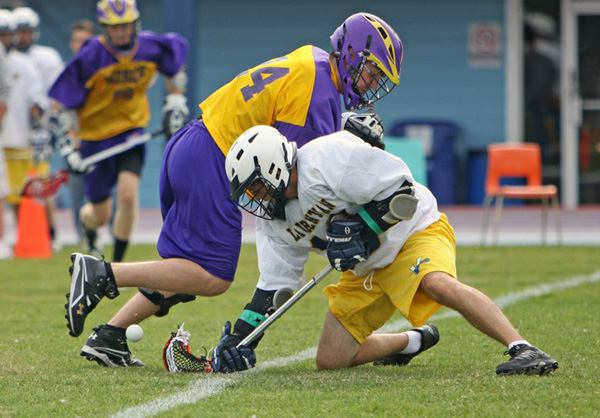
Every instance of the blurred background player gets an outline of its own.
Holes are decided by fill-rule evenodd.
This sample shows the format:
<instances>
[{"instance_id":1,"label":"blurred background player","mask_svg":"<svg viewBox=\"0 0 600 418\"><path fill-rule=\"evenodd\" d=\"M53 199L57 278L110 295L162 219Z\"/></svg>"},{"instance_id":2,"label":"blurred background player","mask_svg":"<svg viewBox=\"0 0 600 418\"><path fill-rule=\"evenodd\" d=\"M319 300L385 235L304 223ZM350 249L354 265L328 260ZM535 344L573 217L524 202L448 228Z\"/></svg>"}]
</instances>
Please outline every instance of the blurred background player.
<instances>
[{"instance_id":1,"label":"blurred background player","mask_svg":"<svg viewBox=\"0 0 600 418\"><path fill-rule=\"evenodd\" d=\"M165 107L185 115L188 113L184 96L186 76L182 68L189 44L177 34L162 35L149 32L142 32L138 8L134 0L100 0L97 5L98 21L102 29L102 34L89 40L69 63L51 88L50 95L66 109L60 118L62 129L71 140L60 143L61 154L65 156L72 172L81 172L81 159L124 142L131 134L142 134L150 119L146 91L153 81L157 71L165 75L168 94ZM86 173L84 180L85 193L90 202L81 207L80 215L89 252L98 255L96 230L110 221L113 208L111 194L113 187L117 187L116 208L113 227L114 245L113 261L122 261L137 217L140 176L144 161L145 146L141 145L96 164L95 168ZM80 149L74 148L75 138L81 139Z\"/></svg>"},{"instance_id":2,"label":"blurred background player","mask_svg":"<svg viewBox=\"0 0 600 418\"><path fill-rule=\"evenodd\" d=\"M47 156L51 149L47 136L40 147L32 147L32 140L37 138L32 129L32 122L39 119L47 107L47 99L44 92L42 79L31 58L15 49L14 44L15 25L12 12L5 10L0 10L0 40L7 51L6 59L7 69L6 74L10 87L10 93L0 135L0 142L4 148L10 188L10 192L6 199L7 203L13 207L17 219L20 200L20 194L31 170L35 169L40 177L49 174L50 166Z\"/></svg>"},{"instance_id":3,"label":"blurred background player","mask_svg":"<svg viewBox=\"0 0 600 418\"><path fill-rule=\"evenodd\" d=\"M77 337L82 332L87 314L92 311L102 296L117 297L117 287L139 287L140 291L105 325L98 327L82 349L82 355L106 365L138 365L138 361L132 359L124 339L125 328L152 315L165 316L173 305L195 299L191 295L214 296L224 293L233 282L241 245L241 213L229 196L229 183L224 169L225 157L235 139L250 127L260 124L273 126L301 146L317 137L339 131L342 124L340 94L347 110L361 109L386 95L398 84L402 59L402 45L399 37L387 23L373 15L359 13L349 17L331 36L332 53L309 45L245 71L207 98L201 105L202 117L189 123L172 137L165 150L161 170L160 187L161 207L164 223L157 246L163 260L142 263L106 264L92 257L73 254L72 289L81 289L83 277L95 284L81 292L75 291L68 296L67 317L70 334ZM366 123L362 117L348 119L353 127L361 131L365 140L380 144L383 131L379 124Z\"/></svg>"},{"instance_id":4,"label":"blurred background player","mask_svg":"<svg viewBox=\"0 0 600 418\"><path fill-rule=\"evenodd\" d=\"M12 252L5 240L5 218L4 214L5 206L5 199L10 191L3 148L3 144L0 142L0 260L11 258ZM0 133L2 130L2 122L7 109L7 103L9 99L10 88L7 80L8 69L5 54L5 48L0 41Z\"/></svg>"},{"instance_id":5,"label":"blurred background player","mask_svg":"<svg viewBox=\"0 0 600 418\"><path fill-rule=\"evenodd\" d=\"M542 157L543 165L557 164L559 160L560 142L559 126L560 114L559 84L560 52L554 49L550 39L555 33L555 25L551 17L538 13L526 15L524 30L525 49L524 64L524 78L525 94L524 101L525 137L526 141L538 143L542 151Z\"/></svg>"},{"instance_id":6,"label":"blurred background player","mask_svg":"<svg viewBox=\"0 0 600 418\"><path fill-rule=\"evenodd\" d=\"M28 7L18 7L13 10L12 14L15 27L14 47L29 57L35 66L41 77L43 84L44 94L47 94L50 87L65 65L56 50L50 47L36 44L40 35L40 18L34 10ZM41 115L32 121L32 143L34 150L34 158L47 162L52 154L51 142L52 137L48 127L48 111ZM55 206L53 198L44 198L53 251L59 250L61 246L57 238L54 218Z\"/></svg>"},{"instance_id":7,"label":"blurred background player","mask_svg":"<svg viewBox=\"0 0 600 418\"><path fill-rule=\"evenodd\" d=\"M82 47L86 41L96 35L96 30L94 22L86 19L82 19L74 22L71 27L70 32L69 43L69 47L73 54L76 55Z\"/></svg>"}]
</instances>

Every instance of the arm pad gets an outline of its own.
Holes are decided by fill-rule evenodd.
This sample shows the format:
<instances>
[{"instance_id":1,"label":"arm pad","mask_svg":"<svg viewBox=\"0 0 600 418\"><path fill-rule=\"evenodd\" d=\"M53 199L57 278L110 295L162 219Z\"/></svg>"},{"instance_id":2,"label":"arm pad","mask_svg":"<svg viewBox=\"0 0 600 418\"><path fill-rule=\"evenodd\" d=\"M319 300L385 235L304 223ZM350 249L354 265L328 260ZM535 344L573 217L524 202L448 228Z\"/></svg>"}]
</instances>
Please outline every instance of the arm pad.
<instances>
[{"instance_id":1,"label":"arm pad","mask_svg":"<svg viewBox=\"0 0 600 418\"><path fill-rule=\"evenodd\" d=\"M365 205L358 213L363 224L377 235L381 234L402 220L411 220L418 206L418 200L415 196L415 190L412 183L405 181L399 190L386 199L379 201L372 201Z\"/></svg>"},{"instance_id":2,"label":"arm pad","mask_svg":"<svg viewBox=\"0 0 600 418\"><path fill-rule=\"evenodd\" d=\"M250 334L261 322L265 320L267 315L273 308L273 297L276 291L268 291L256 288L251 302L245 306L243 313L234 325L234 334L236 334L244 337ZM254 342L257 344L261 337ZM253 348L257 346L253 344Z\"/></svg>"}]
</instances>

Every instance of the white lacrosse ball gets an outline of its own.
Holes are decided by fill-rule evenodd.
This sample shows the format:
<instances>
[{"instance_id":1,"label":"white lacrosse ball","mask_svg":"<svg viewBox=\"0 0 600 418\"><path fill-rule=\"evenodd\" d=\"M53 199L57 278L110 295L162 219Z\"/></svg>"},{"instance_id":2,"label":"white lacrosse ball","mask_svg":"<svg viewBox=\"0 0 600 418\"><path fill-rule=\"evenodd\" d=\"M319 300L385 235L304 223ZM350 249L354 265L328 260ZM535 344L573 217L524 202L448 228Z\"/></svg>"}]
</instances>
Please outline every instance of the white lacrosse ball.
<instances>
[{"instance_id":1,"label":"white lacrosse ball","mask_svg":"<svg viewBox=\"0 0 600 418\"><path fill-rule=\"evenodd\" d=\"M139 341L143 338L144 334L142 327L136 324L134 324L129 326L126 330L126 335L127 339L133 342L135 342Z\"/></svg>"}]
</instances>

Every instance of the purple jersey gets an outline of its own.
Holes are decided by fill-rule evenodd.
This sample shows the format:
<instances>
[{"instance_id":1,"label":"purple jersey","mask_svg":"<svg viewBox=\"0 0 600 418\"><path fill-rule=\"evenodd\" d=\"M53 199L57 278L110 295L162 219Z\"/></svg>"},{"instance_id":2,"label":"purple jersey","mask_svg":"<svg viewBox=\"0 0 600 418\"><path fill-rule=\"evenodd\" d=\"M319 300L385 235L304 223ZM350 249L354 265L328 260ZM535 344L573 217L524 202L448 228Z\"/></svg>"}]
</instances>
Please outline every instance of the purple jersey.
<instances>
[{"instance_id":1,"label":"purple jersey","mask_svg":"<svg viewBox=\"0 0 600 418\"><path fill-rule=\"evenodd\" d=\"M271 124L300 146L317 137L339 131L341 122L341 101L327 53L315 47L305 46L286 56L268 62L243 73L209 97L201 106L203 113L202 121L192 121L174 135L165 151L161 171L160 188L161 208L164 221L158 244L159 255L166 258L180 257L194 261L215 276L228 281L233 281L241 246L241 216L238 206L230 199L230 187L225 171L225 154L235 139L248 128L257 124Z\"/></svg>"},{"instance_id":2,"label":"purple jersey","mask_svg":"<svg viewBox=\"0 0 600 418\"><path fill-rule=\"evenodd\" d=\"M119 55L101 36L90 39L73 59L68 64L51 87L49 95L67 108L77 110L80 124L80 139L88 141L96 141L110 138L132 129L146 127L150 117L148 101L146 93L157 71L170 77L175 75L180 69L186 56L188 45L187 41L179 35L171 33L163 35L150 32L141 32L131 53L125 56Z\"/></svg>"}]
</instances>

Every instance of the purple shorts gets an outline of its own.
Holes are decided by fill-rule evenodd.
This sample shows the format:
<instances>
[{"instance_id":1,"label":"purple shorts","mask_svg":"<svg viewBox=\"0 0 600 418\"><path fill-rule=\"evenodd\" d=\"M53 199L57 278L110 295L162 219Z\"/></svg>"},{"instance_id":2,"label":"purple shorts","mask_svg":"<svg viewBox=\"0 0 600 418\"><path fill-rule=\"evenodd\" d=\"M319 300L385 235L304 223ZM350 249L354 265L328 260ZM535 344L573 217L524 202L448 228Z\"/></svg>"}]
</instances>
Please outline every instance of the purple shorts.
<instances>
[{"instance_id":1,"label":"purple shorts","mask_svg":"<svg viewBox=\"0 0 600 418\"><path fill-rule=\"evenodd\" d=\"M157 245L160 256L164 258L184 258L195 262L213 275L227 281L233 281L238 262L241 245L241 214L239 209L230 197L230 187L225 171L225 157L202 122L195 119L178 131L170 140L164 152L160 178L160 196L162 216L164 222Z\"/></svg>"},{"instance_id":2,"label":"purple shorts","mask_svg":"<svg viewBox=\"0 0 600 418\"><path fill-rule=\"evenodd\" d=\"M130 171L139 176L144 163L145 153L145 145L142 144L127 151L104 160L96 164L94 169L84 177L84 191L89 200L93 203L99 203L104 201L110 197L113 189L117 182L119 173L123 171ZM80 150L82 158L85 158L99 152L124 142L132 133L140 134L144 133L142 129L135 129L123 133L111 138L99 141L82 141Z\"/></svg>"}]
</instances>

